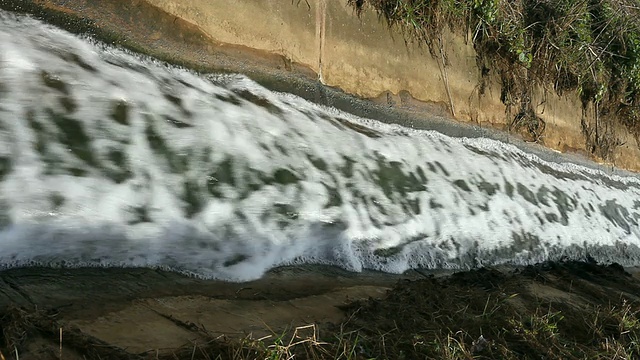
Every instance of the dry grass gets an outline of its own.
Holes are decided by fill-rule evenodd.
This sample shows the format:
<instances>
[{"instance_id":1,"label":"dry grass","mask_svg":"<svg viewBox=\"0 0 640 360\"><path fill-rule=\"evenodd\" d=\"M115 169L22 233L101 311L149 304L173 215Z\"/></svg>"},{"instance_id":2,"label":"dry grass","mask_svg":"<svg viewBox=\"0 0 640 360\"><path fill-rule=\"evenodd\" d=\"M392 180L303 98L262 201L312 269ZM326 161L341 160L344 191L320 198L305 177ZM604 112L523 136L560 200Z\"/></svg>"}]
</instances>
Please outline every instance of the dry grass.
<instances>
[{"instance_id":1,"label":"dry grass","mask_svg":"<svg viewBox=\"0 0 640 360\"><path fill-rule=\"evenodd\" d=\"M623 271L620 267L571 262L533 266L509 273L486 269L461 273L443 279L427 278L422 280L400 282L384 298L353 302L345 307L346 319L342 324L321 328L314 324L291 329L260 338L249 336L239 340L213 336L206 342L188 344L171 352L133 354L71 329L64 329L64 337L60 338L62 325L58 322L56 313L15 308L7 310L0 320L2 328L1 351L5 359L16 359L28 349L28 343L32 338L48 339L51 344L51 358L76 359L67 354L76 354L83 359L204 359L419 359L597 359L640 359L640 282ZM539 288L552 289L551 296L530 290L534 284L540 284Z\"/></svg>"}]
</instances>

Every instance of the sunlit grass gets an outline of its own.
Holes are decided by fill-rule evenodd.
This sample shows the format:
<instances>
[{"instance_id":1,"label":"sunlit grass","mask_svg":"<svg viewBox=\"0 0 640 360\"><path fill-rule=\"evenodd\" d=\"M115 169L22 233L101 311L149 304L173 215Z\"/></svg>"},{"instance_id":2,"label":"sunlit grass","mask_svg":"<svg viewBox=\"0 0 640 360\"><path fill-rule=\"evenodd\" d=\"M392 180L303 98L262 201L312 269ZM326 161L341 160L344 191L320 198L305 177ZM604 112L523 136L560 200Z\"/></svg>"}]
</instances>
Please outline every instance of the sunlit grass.
<instances>
[{"instance_id":1,"label":"sunlit grass","mask_svg":"<svg viewBox=\"0 0 640 360\"><path fill-rule=\"evenodd\" d=\"M392 26L398 27L404 31L408 39L427 44L434 56L440 57L442 33L447 28L464 36L472 42L478 54L479 66L483 76L493 73L503 85L501 99L512 111L511 128L526 129L536 141L543 139L544 121L535 115L535 104L531 104L532 89L537 86L560 95L571 93L577 94L585 108L592 108L596 115L596 124L583 125L589 151L605 159L623 142L613 137L606 124L619 123L627 126L636 136L640 136L640 20L640 0L549 0L348 0L360 13L367 6L371 6Z\"/></svg>"}]
</instances>

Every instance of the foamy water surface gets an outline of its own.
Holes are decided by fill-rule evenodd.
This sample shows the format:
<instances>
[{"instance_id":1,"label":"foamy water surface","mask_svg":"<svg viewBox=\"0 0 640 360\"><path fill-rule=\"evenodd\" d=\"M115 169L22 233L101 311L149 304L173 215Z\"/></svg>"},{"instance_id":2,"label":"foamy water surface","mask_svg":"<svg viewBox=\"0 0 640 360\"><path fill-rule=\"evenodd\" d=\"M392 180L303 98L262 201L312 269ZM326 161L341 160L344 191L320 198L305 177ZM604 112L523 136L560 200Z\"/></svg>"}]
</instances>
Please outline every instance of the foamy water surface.
<instances>
[{"instance_id":1,"label":"foamy water surface","mask_svg":"<svg viewBox=\"0 0 640 360\"><path fill-rule=\"evenodd\" d=\"M160 267L206 277L236 281L254 279L275 266L300 263L332 264L354 271L372 269L397 273L412 268L465 268L501 263L526 264L550 259L591 257L637 266L640 241L640 186L636 177L617 177L576 165L545 162L510 145L489 139L451 138L435 132L414 130L357 117L311 103L292 95L272 92L242 76L200 75L78 37L31 19L0 11L0 268L39 264L55 266L137 266Z\"/></svg>"}]
</instances>

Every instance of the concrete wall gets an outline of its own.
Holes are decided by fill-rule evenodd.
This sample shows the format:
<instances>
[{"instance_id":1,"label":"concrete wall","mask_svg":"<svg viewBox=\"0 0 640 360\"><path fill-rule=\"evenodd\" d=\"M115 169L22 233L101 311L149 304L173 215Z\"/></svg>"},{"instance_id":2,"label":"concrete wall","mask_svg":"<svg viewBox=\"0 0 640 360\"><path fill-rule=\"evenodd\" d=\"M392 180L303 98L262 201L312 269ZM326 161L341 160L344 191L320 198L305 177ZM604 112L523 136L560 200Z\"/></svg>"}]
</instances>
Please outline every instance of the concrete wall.
<instances>
[{"instance_id":1,"label":"concrete wall","mask_svg":"<svg viewBox=\"0 0 640 360\"><path fill-rule=\"evenodd\" d=\"M378 98L384 94L398 95L402 92L410 93L414 99L448 108L450 104L443 78L442 59L432 57L424 46L405 43L403 34L389 29L373 11L365 11L359 19L351 6L346 5L346 0L250 0L239 1L213 0L147 0L152 4L196 25L218 42L239 45L281 55L314 71L323 83L363 98ZM447 34L443 41L448 51L447 58L449 64L446 70L450 91L454 99L467 98L477 84L477 69L473 47L464 43L464 39ZM461 118L470 117L469 103L453 103ZM493 99L498 109L503 112L499 99Z\"/></svg>"},{"instance_id":2,"label":"concrete wall","mask_svg":"<svg viewBox=\"0 0 640 360\"><path fill-rule=\"evenodd\" d=\"M490 80L483 94L479 94L480 76L474 48L464 37L446 33L441 39L445 57L431 55L424 45L406 42L403 34L396 29L391 29L371 10L365 11L359 19L345 0L311 0L307 1L259 0L230 1L224 0L147 0L148 2L197 25L214 39L225 43L245 46L281 55L313 70L323 83L361 97L402 107L416 107L440 114L448 114L458 120L503 129L508 127L507 107L500 101L501 84L494 78ZM581 123L583 115L580 100L574 95L559 96L552 92L537 89L532 100L539 117L546 122L545 134L540 141L546 146L561 151L571 151L587 155L586 142ZM629 169L639 170L640 152L634 138L620 128L615 131L625 144L617 149L611 159L617 165Z\"/></svg>"},{"instance_id":3,"label":"concrete wall","mask_svg":"<svg viewBox=\"0 0 640 360\"><path fill-rule=\"evenodd\" d=\"M198 26L216 41L228 44L240 45L259 50L282 55L295 62L306 65L318 73L319 47L319 37L317 33L320 9L318 1L312 1L312 8L307 7L303 0L299 6L292 5L291 1L281 0L243 0L239 1L219 0L150 0L149 3L190 22Z\"/></svg>"}]
</instances>

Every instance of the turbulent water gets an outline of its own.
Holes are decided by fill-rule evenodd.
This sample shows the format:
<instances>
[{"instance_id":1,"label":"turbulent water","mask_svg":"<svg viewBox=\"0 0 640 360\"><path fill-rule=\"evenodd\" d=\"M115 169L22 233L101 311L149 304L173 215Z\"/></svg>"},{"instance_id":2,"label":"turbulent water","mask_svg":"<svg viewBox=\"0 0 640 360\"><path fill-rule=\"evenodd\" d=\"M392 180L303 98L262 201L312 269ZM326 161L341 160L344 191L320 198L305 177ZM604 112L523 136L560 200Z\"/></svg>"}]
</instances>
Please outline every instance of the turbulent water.
<instances>
[{"instance_id":1,"label":"turbulent water","mask_svg":"<svg viewBox=\"0 0 640 360\"><path fill-rule=\"evenodd\" d=\"M397 273L410 268L463 268L502 263L528 263L565 257L616 261L629 265L638 263L640 238L640 184L636 178L615 177L576 165L549 163L507 144L487 139L450 138L435 132L414 130L356 117L282 93L274 93L241 76L202 76L72 35L32 19L0 12L0 268L31 265L70 266L145 266L166 268L210 278L245 280L257 278L274 266L298 263L325 263L356 271L368 268Z\"/></svg>"}]
</instances>

